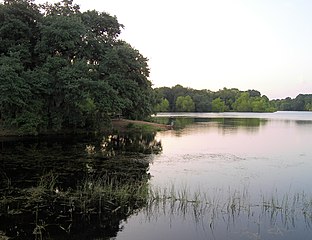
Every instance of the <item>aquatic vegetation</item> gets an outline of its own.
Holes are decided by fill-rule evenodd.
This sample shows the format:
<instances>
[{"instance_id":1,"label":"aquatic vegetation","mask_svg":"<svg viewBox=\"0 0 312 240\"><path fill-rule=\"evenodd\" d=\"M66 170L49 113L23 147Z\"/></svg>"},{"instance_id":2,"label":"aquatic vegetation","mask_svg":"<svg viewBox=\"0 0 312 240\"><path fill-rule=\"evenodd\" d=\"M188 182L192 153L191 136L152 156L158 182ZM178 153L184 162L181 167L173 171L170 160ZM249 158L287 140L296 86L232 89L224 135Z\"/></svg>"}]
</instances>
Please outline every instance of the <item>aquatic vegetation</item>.
<instances>
[{"instance_id":1,"label":"aquatic vegetation","mask_svg":"<svg viewBox=\"0 0 312 240\"><path fill-rule=\"evenodd\" d=\"M216 224L224 219L228 219L228 225L242 218L248 219L253 223L257 219L257 224L264 224L268 220L272 223L295 228L296 222L304 218L305 223L308 228L312 228L312 196L303 193L289 193L281 194L276 192L267 195L260 193L256 199L251 197L247 189L237 190L231 190L215 189L212 191L203 191L199 189L192 192L189 188L185 187L178 189L173 185L169 188L161 188L151 186L149 190L148 202L144 209L144 213L148 219L157 219L160 215L179 216L186 217L192 216L194 221L205 225L210 228L214 228Z\"/></svg>"},{"instance_id":2,"label":"aquatic vegetation","mask_svg":"<svg viewBox=\"0 0 312 240\"><path fill-rule=\"evenodd\" d=\"M155 134L133 134L131 135L112 135L96 137L87 136L76 142L75 138L67 139L68 143L62 138L53 140L48 142L32 140L18 143L12 148L9 142L0 154L3 159L0 176L0 230L2 235L16 239L68 239L68 236L75 239L92 239L101 236L114 237L119 230L120 221L126 218L145 205L148 194L148 181L150 176L147 171L149 167L149 154L161 151L161 143L155 140Z\"/></svg>"},{"instance_id":3,"label":"aquatic vegetation","mask_svg":"<svg viewBox=\"0 0 312 240\"><path fill-rule=\"evenodd\" d=\"M305 239L312 233L312 200L308 178L310 162L309 128L304 125L304 137L298 143L300 147L290 154L292 141L280 145L272 144L265 136L256 144L249 139L256 138L262 131L273 132L278 123L269 121L265 124L237 119L238 125L225 121L194 122L184 130L163 132L155 134L132 133L127 135L114 132L106 136L86 136L86 138L44 142L27 141L9 144L4 142L1 154L0 179L0 238L29 239L125 239L137 239L131 235L131 230L137 236L137 226L147 224L149 230L140 232L141 239L157 239L159 233L180 234L186 239L295 239ZM290 131L291 135L285 134L279 139L290 139L294 132ZM289 173L296 178L293 184L289 178ZM290 127L288 123L281 122L286 129ZM162 150L163 142L165 151L158 155ZM169 185L165 181L177 183ZM252 144L244 146L248 141ZM299 183L306 183L302 187ZM305 176L300 178L299 173Z\"/></svg>"},{"instance_id":4,"label":"aquatic vegetation","mask_svg":"<svg viewBox=\"0 0 312 240\"><path fill-rule=\"evenodd\" d=\"M58 188L56 183L57 176L52 173L48 173L40 178L37 186L25 189L6 189L5 193L0 198L0 204L1 212L0 216L1 220L6 219L9 221L14 218L15 224L20 227L14 230L10 229L7 233L8 236L14 236L18 239L22 239L29 235L33 235L38 239L47 239L46 237L56 232L64 232L65 235L71 233L72 229L76 231L83 225L92 223L96 217L101 223L105 223L105 228L109 228L119 224L120 220L125 218L141 207L145 205L148 194L148 189L147 178L122 184L118 179L109 178L105 176L98 178L87 177L74 189L69 188L64 190ZM28 224L16 222L17 217L26 217L30 220ZM16 231L22 231L25 235L18 237L19 233Z\"/></svg>"}]
</instances>

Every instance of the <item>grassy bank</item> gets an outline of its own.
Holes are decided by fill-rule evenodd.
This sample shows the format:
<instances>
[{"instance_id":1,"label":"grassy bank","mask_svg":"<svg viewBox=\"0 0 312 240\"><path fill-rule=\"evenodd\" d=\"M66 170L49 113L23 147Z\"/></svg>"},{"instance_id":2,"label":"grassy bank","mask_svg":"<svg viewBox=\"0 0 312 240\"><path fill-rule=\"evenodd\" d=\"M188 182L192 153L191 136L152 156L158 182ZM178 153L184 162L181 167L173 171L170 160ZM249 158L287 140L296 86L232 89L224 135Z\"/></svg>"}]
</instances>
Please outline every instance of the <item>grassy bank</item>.
<instances>
[{"instance_id":1,"label":"grassy bank","mask_svg":"<svg viewBox=\"0 0 312 240\"><path fill-rule=\"evenodd\" d=\"M130 131L137 132L149 132L164 131L170 129L170 126L163 124L151 122L135 120L119 119L116 119L112 120L112 128L115 130L122 132L126 132Z\"/></svg>"}]
</instances>

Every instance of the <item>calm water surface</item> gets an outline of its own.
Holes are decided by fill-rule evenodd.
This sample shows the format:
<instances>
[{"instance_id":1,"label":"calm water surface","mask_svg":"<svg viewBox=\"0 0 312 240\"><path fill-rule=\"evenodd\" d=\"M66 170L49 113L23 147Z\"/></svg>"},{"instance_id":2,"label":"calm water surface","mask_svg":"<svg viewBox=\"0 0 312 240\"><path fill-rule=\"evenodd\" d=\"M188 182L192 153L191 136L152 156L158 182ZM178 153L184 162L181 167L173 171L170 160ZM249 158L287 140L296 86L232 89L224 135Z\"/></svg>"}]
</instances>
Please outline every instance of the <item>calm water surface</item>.
<instances>
[{"instance_id":1,"label":"calm water surface","mask_svg":"<svg viewBox=\"0 0 312 240\"><path fill-rule=\"evenodd\" d=\"M155 140L155 133L144 134L139 133L115 134L88 136L55 136L20 138L0 138L0 240L10 239L19 240L68 240L73 239L77 240L94 239L106 240L115 236L119 230L120 221L127 218L135 211L145 206L145 194L135 195L137 190L146 186L149 179L148 169L151 156L161 150L161 144Z\"/></svg>"},{"instance_id":2,"label":"calm water surface","mask_svg":"<svg viewBox=\"0 0 312 240\"><path fill-rule=\"evenodd\" d=\"M52 239L141 240L175 239L179 240L198 239L232 239L236 240L259 239L271 240L309 239L312 235L312 183L311 179L312 161L312 112L279 112L264 114L245 113L163 114L157 120L167 124L174 123L175 129L163 132L146 134L113 134L98 136L22 139L0 139L0 239L30 240L35 239ZM149 195L145 194L128 202L123 203L105 199L107 195L99 184L99 180L117 181L121 188L126 183L139 183L143 186L149 185L152 190ZM96 189L103 191L98 195L89 194Z\"/></svg>"},{"instance_id":3,"label":"calm water surface","mask_svg":"<svg viewBox=\"0 0 312 240\"><path fill-rule=\"evenodd\" d=\"M154 156L150 169L151 178L150 182L153 188L160 192L165 190L167 196L175 196L178 200L173 201L172 198L151 204L123 222L122 229L115 239L183 239L309 239L312 234L312 213L311 209L312 183L311 179L312 161L312 113L279 112L271 114L240 114L236 113L218 114L183 114L177 115L165 114L161 117L174 117L174 124L186 126L178 130L157 133L156 138L162 142L163 152L159 155ZM188 201L181 201L184 192Z\"/></svg>"}]
</instances>

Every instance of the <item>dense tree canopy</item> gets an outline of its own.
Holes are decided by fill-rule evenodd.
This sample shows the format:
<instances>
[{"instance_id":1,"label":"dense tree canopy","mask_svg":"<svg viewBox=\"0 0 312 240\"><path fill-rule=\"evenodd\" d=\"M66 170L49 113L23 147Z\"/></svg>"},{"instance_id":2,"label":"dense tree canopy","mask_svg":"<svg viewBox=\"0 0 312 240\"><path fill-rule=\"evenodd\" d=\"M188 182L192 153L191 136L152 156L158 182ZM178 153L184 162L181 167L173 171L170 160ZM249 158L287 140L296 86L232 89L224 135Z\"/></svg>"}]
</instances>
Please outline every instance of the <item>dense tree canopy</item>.
<instances>
[{"instance_id":1,"label":"dense tree canopy","mask_svg":"<svg viewBox=\"0 0 312 240\"><path fill-rule=\"evenodd\" d=\"M265 95L261 95L260 91L254 90L241 91L235 88L230 89L224 88L214 92L207 90L197 90L189 88L185 88L179 84L171 88L163 87L155 89L158 99L167 100L169 104L169 107L165 109L155 109L159 112L164 111L187 111L179 107L177 107L176 100L181 99L188 96L194 103L194 109L191 111L200 112L224 112L228 111L245 112L273 112L278 110L283 111L312 111L312 94L300 94L294 99L289 98L278 100L270 100Z\"/></svg>"},{"instance_id":2,"label":"dense tree canopy","mask_svg":"<svg viewBox=\"0 0 312 240\"><path fill-rule=\"evenodd\" d=\"M258 91L254 90L241 91L235 88L229 89L225 88L215 92L207 90L196 90L177 85L171 88L165 87L152 89L152 83L148 80L149 70L146 58L127 43L119 39L123 25L118 22L117 18L104 12L92 11L81 12L79 6L74 4L72 0L66 0L53 4L38 5L32 0L5 0L0 5L0 127L17 129L21 134L36 134L46 132L58 132L67 129L96 129L109 122L112 116L122 114L125 118L140 119L148 117L154 111L188 111L205 112L242 111L269 112L277 110L312 110L312 94L300 94L294 99L289 98L270 101Z\"/></svg>"},{"instance_id":3,"label":"dense tree canopy","mask_svg":"<svg viewBox=\"0 0 312 240\"><path fill-rule=\"evenodd\" d=\"M160 102L156 104L155 108L154 106L154 111L157 112L168 112L169 110L169 101L167 99L163 98L161 98Z\"/></svg>"},{"instance_id":4,"label":"dense tree canopy","mask_svg":"<svg viewBox=\"0 0 312 240\"><path fill-rule=\"evenodd\" d=\"M191 112L195 110L195 104L191 97L188 95L186 96L181 96L177 97L175 105L176 105L176 111L183 112Z\"/></svg>"},{"instance_id":5,"label":"dense tree canopy","mask_svg":"<svg viewBox=\"0 0 312 240\"><path fill-rule=\"evenodd\" d=\"M282 111L312 111L312 94L299 94L296 98L292 99L288 97L289 98L284 99L280 99L274 100L272 101L276 108Z\"/></svg>"},{"instance_id":6,"label":"dense tree canopy","mask_svg":"<svg viewBox=\"0 0 312 240\"><path fill-rule=\"evenodd\" d=\"M127 43L118 39L120 33L123 26L113 17L104 12L91 11L81 12L78 5L74 4L72 0L65 0L54 4L36 5L33 0L6 0L0 6L0 124L18 129L22 134L35 134L47 131L60 131L64 129L88 128L92 129L97 128L103 123L109 121L110 117L118 113L128 118L141 119L151 114L154 100L154 94L149 79L149 69L147 63L147 59Z\"/></svg>"},{"instance_id":7,"label":"dense tree canopy","mask_svg":"<svg viewBox=\"0 0 312 240\"><path fill-rule=\"evenodd\" d=\"M224 112L226 109L226 105L224 101L220 99L222 98L219 97L217 98L216 98L212 101L211 105L212 103L212 111L215 112Z\"/></svg>"}]
</instances>

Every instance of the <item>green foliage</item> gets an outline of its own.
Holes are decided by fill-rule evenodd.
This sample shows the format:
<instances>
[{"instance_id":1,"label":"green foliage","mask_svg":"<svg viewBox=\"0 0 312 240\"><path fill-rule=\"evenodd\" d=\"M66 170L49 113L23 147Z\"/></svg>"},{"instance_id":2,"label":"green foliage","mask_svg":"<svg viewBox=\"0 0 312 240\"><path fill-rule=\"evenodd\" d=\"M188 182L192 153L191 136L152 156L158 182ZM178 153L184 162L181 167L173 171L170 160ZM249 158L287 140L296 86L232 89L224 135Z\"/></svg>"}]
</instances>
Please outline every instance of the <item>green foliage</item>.
<instances>
[{"instance_id":1,"label":"green foliage","mask_svg":"<svg viewBox=\"0 0 312 240\"><path fill-rule=\"evenodd\" d=\"M130 132L134 132L149 133L153 133L159 131L163 130L162 129L158 127L151 124L137 123L129 123L127 126L128 131Z\"/></svg>"},{"instance_id":2,"label":"green foliage","mask_svg":"<svg viewBox=\"0 0 312 240\"><path fill-rule=\"evenodd\" d=\"M234 103L241 92L237 89L234 88L230 89L224 88L222 89L221 89L214 94L214 99L219 97L222 101L223 100L226 106L225 112L226 111L233 110L233 103Z\"/></svg>"},{"instance_id":3,"label":"green foliage","mask_svg":"<svg viewBox=\"0 0 312 240\"><path fill-rule=\"evenodd\" d=\"M32 0L10 0L8 1L4 1L4 4L0 4L0 50L0 56L6 55L7 56L14 54L16 56L18 55L22 64L26 68L33 68L36 62L36 54L34 49L36 44L39 37L39 22L41 22L41 16L38 6L34 4Z\"/></svg>"},{"instance_id":4,"label":"green foliage","mask_svg":"<svg viewBox=\"0 0 312 240\"><path fill-rule=\"evenodd\" d=\"M252 111L252 107L249 94L248 92L243 92L245 93L241 93L240 95L233 104L233 110L239 112L248 112Z\"/></svg>"},{"instance_id":5,"label":"green foliage","mask_svg":"<svg viewBox=\"0 0 312 240\"><path fill-rule=\"evenodd\" d=\"M255 112L271 112L275 111L275 109L272 105L271 107L268 98L265 96L261 96L263 97L256 97L252 98L251 104L252 106L252 111Z\"/></svg>"},{"instance_id":6,"label":"green foliage","mask_svg":"<svg viewBox=\"0 0 312 240\"><path fill-rule=\"evenodd\" d=\"M212 111L215 112L224 112L226 110L226 106L224 101L222 101L220 97L215 99L212 102Z\"/></svg>"},{"instance_id":7,"label":"green foliage","mask_svg":"<svg viewBox=\"0 0 312 240\"><path fill-rule=\"evenodd\" d=\"M21 62L19 58L12 56L8 57L3 55L0 59L0 77L1 81L0 90L1 94L0 103L1 108L4 116L8 117L12 117L15 113L13 110L16 108L22 108L26 106L26 100L29 93L29 87L24 84L23 75L23 67Z\"/></svg>"},{"instance_id":8,"label":"green foliage","mask_svg":"<svg viewBox=\"0 0 312 240\"><path fill-rule=\"evenodd\" d=\"M160 103L157 104L154 109L155 112L168 112L169 110L169 102L166 98L162 98Z\"/></svg>"},{"instance_id":9,"label":"green foliage","mask_svg":"<svg viewBox=\"0 0 312 240\"><path fill-rule=\"evenodd\" d=\"M79 6L74 4L72 0L64 0L58 3L52 4L36 5L32 0L10 0L0 4L0 79L0 118L1 122L18 129L21 134L37 134L46 131L61 131L65 129L90 128L98 128L110 119L113 114L120 113L129 118L140 119L147 117L152 113L155 96L148 79L149 71L146 58L127 43L118 39L122 26L116 19L108 14L95 11L80 12Z\"/></svg>"},{"instance_id":10,"label":"green foliage","mask_svg":"<svg viewBox=\"0 0 312 240\"><path fill-rule=\"evenodd\" d=\"M208 112L212 111L212 101L213 97L212 96L212 92L211 92L207 90L194 90L194 93L192 97L194 101L195 105L195 111L198 112Z\"/></svg>"},{"instance_id":11,"label":"green foliage","mask_svg":"<svg viewBox=\"0 0 312 240\"><path fill-rule=\"evenodd\" d=\"M216 92L213 92L209 90L197 90L189 88L185 88L179 84L171 88L163 87L155 89L158 101L155 105L155 111L160 113L160 106L162 99L167 99L169 103L169 111L187 111L188 107L183 106L183 102L187 96L192 100L195 106L193 107L191 103L190 104L191 111L200 112L223 112L227 111L250 112L273 112L277 110L276 102L269 100L264 94L262 97L260 91L253 90L241 91L235 88L229 89L225 88L221 89Z\"/></svg>"},{"instance_id":12,"label":"green foliage","mask_svg":"<svg viewBox=\"0 0 312 240\"><path fill-rule=\"evenodd\" d=\"M195 104L191 97L189 96L179 96L176 100L176 111L181 112L190 112L195 110Z\"/></svg>"},{"instance_id":13,"label":"green foliage","mask_svg":"<svg viewBox=\"0 0 312 240\"><path fill-rule=\"evenodd\" d=\"M166 98L169 102L169 111L176 111L176 101L179 96L183 96L192 95L188 93L190 93L191 89L184 88L184 87L180 85L177 85L171 88L165 87L159 88L155 90L159 98Z\"/></svg>"},{"instance_id":14,"label":"green foliage","mask_svg":"<svg viewBox=\"0 0 312 240\"><path fill-rule=\"evenodd\" d=\"M311 111L312 99L312 94L299 94L296 98L292 99L288 97L289 98L283 99L279 99L272 101L276 109L283 111Z\"/></svg>"},{"instance_id":15,"label":"green foliage","mask_svg":"<svg viewBox=\"0 0 312 240\"><path fill-rule=\"evenodd\" d=\"M41 38L36 47L36 49L42 57L51 56L61 56L65 59L70 61L78 55L83 54L78 51L84 51L82 47L83 43L81 36L83 36L86 30L79 16L74 16L53 15L51 16L46 16L43 20L42 25L40 28Z\"/></svg>"},{"instance_id":16,"label":"green foliage","mask_svg":"<svg viewBox=\"0 0 312 240\"><path fill-rule=\"evenodd\" d=\"M305 110L310 111L312 111L312 103L307 103L305 106Z\"/></svg>"},{"instance_id":17,"label":"green foliage","mask_svg":"<svg viewBox=\"0 0 312 240\"><path fill-rule=\"evenodd\" d=\"M134 49L128 44L119 40L115 46L108 51L105 58L99 65L100 78L104 80L117 91L118 95L114 98L120 98L120 105L118 107L124 117L132 119L141 119L147 117L152 111L153 94L151 86L151 82L147 79L149 75L149 70L147 64L147 59L142 56L138 51Z\"/></svg>"}]
</instances>

